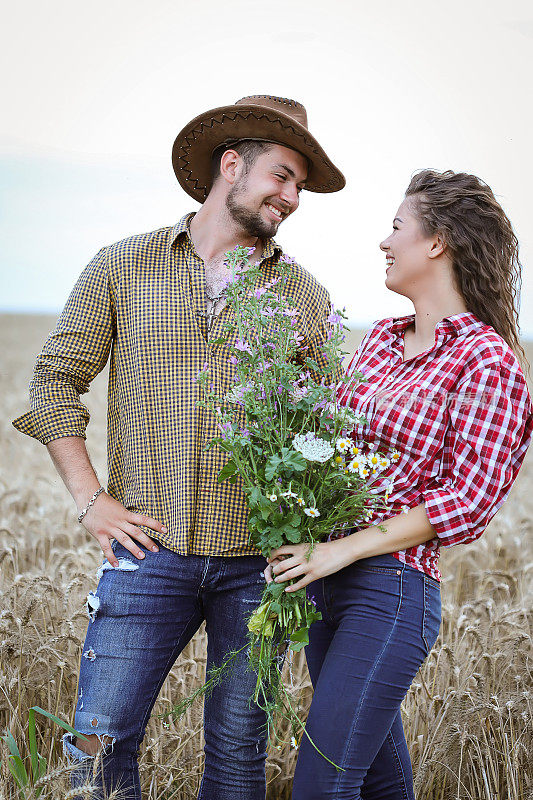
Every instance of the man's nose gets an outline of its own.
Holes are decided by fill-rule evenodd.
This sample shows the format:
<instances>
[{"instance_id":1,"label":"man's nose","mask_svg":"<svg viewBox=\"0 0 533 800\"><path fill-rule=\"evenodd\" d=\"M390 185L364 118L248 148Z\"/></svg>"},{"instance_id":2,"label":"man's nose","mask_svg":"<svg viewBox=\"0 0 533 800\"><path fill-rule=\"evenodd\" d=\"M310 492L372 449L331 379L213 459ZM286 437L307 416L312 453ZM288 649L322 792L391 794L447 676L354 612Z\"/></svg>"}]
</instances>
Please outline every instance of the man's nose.
<instances>
[{"instance_id":1,"label":"man's nose","mask_svg":"<svg viewBox=\"0 0 533 800\"><path fill-rule=\"evenodd\" d=\"M285 185L280 195L280 199L282 199L289 207L288 211L292 211L298 207L299 201L299 194L296 185Z\"/></svg>"}]
</instances>

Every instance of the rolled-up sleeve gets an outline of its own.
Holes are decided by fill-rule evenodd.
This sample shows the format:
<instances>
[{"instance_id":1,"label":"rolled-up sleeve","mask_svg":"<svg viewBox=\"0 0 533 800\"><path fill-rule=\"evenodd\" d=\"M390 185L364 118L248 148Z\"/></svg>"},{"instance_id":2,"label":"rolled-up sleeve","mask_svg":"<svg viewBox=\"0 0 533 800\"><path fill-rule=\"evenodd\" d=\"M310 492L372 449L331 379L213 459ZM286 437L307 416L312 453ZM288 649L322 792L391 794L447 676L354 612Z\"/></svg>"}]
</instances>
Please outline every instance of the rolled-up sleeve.
<instances>
[{"instance_id":1,"label":"rolled-up sleeve","mask_svg":"<svg viewBox=\"0 0 533 800\"><path fill-rule=\"evenodd\" d=\"M531 440L533 429L532 405L526 383L520 370L508 368L506 364L495 364L471 371L458 385L448 399L450 420L445 440L441 475L423 493L427 514L441 545L446 546L472 541L479 537L505 500L517 475Z\"/></svg>"},{"instance_id":2,"label":"rolled-up sleeve","mask_svg":"<svg viewBox=\"0 0 533 800\"><path fill-rule=\"evenodd\" d=\"M109 355L113 333L113 307L107 265L107 248L103 248L85 268L74 287L53 331L49 335L37 359L30 387L30 402L31 410L13 421L15 428L45 444L55 439L67 436L79 436L85 438L87 425L89 421L89 411L80 400L80 395L88 391L90 382L104 368Z\"/></svg>"}]
</instances>

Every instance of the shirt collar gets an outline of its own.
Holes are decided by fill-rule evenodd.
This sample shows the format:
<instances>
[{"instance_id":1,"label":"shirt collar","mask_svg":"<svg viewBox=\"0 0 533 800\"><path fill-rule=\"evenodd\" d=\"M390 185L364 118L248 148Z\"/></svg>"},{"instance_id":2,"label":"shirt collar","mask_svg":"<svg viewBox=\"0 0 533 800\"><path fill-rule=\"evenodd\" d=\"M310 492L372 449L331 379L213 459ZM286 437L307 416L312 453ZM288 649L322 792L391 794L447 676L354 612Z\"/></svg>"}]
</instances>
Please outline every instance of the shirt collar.
<instances>
[{"instance_id":1,"label":"shirt collar","mask_svg":"<svg viewBox=\"0 0 533 800\"><path fill-rule=\"evenodd\" d=\"M183 235L187 235L192 245L192 240L190 234L190 223L196 212L190 212L181 218L171 230L171 237L170 242L171 247L179 237ZM261 261L272 257L276 254L281 255L284 251L274 239L270 238L264 242L261 258Z\"/></svg>"},{"instance_id":2,"label":"shirt collar","mask_svg":"<svg viewBox=\"0 0 533 800\"><path fill-rule=\"evenodd\" d=\"M435 330L435 336L436 340L440 337L445 339L451 336L457 336L469 333L478 329L481 324L477 317L473 314L469 312L466 312L446 317L437 324ZM393 318L390 328L391 333L398 334L404 333L407 328L414 322L415 314L402 317Z\"/></svg>"}]
</instances>

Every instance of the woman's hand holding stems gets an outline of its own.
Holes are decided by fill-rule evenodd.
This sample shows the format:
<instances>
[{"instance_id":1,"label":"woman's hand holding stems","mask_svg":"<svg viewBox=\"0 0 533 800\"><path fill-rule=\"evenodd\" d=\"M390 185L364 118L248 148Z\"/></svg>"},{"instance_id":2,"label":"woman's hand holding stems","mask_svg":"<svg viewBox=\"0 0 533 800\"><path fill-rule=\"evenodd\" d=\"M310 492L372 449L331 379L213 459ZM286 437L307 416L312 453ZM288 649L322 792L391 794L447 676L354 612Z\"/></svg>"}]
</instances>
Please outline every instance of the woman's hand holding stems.
<instances>
[{"instance_id":1,"label":"woman's hand holding stems","mask_svg":"<svg viewBox=\"0 0 533 800\"><path fill-rule=\"evenodd\" d=\"M269 561L269 565L264 572L267 583L273 581L282 582L294 579L299 579L286 588L286 592L296 591L319 579L331 574L361 559L398 551L419 545L436 537L436 533L428 518L424 503L407 512L395 516L380 524L384 531L377 526L371 526L336 540L318 543L314 547L311 557L307 558L310 544L285 545L272 551Z\"/></svg>"}]
</instances>

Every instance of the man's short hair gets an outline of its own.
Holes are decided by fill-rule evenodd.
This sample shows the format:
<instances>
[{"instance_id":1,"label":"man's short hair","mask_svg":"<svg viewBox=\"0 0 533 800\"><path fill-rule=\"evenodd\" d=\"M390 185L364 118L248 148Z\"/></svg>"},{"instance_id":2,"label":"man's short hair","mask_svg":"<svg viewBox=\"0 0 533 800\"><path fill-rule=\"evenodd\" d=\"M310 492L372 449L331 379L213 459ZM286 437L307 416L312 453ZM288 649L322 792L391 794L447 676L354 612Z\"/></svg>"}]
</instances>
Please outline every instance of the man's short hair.
<instances>
[{"instance_id":1,"label":"man's short hair","mask_svg":"<svg viewBox=\"0 0 533 800\"><path fill-rule=\"evenodd\" d=\"M218 147L214 152L212 156L211 169L212 186L220 175L220 165L222 156L227 149L235 150L240 155L244 162L245 168L245 174L249 171L260 154L269 150L273 147L273 143L253 140L245 140L229 146L224 144Z\"/></svg>"}]
</instances>

